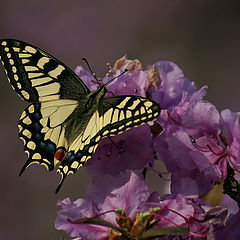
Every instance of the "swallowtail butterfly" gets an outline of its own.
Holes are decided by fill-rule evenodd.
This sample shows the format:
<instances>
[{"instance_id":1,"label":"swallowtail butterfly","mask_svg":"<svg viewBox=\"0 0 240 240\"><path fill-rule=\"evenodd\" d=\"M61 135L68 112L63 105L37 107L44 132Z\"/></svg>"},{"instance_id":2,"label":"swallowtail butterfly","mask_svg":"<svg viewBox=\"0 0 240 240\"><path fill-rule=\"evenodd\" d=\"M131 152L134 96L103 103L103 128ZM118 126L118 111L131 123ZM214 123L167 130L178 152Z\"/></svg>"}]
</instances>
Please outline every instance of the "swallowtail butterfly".
<instances>
[{"instance_id":1,"label":"swallowtail butterfly","mask_svg":"<svg viewBox=\"0 0 240 240\"><path fill-rule=\"evenodd\" d=\"M56 191L58 191L67 175L75 173L92 155L96 149L101 138L117 135L129 129L156 119L160 111L159 105L148 99L136 96L120 96L104 97L107 88L103 85L94 91L90 91L77 75L64 64L49 54L42 50L27 43L18 40L8 39L0 40L0 56L8 77L10 83L13 88L22 99L31 103L23 112L19 121L19 136L24 144L24 150L27 154L28 158L21 171L20 176L31 163L37 163L43 165L51 172L57 164L58 171L61 175L61 179Z\"/></svg>"}]
</instances>

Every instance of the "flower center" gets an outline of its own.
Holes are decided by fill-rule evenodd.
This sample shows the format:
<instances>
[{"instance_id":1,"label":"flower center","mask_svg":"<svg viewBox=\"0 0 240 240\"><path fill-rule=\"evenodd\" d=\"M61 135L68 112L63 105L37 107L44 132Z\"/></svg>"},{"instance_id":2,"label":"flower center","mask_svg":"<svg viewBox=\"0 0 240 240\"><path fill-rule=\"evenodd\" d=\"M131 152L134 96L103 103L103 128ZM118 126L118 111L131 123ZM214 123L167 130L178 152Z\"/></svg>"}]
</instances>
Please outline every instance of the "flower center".
<instances>
[{"instance_id":1,"label":"flower center","mask_svg":"<svg viewBox=\"0 0 240 240\"><path fill-rule=\"evenodd\" d=\"M212 135L204 135L196 139L194 137L190 136L189 137L193 146L198 150L200 151L208 154L209 153L216 157L214 157L213 164L218 164L219 161L223 158L228 157L226 156L231 156L228 150L228 148L229 148L225 137L224 137L221 132L220 134Z\"/></svg>"}]
</instances>

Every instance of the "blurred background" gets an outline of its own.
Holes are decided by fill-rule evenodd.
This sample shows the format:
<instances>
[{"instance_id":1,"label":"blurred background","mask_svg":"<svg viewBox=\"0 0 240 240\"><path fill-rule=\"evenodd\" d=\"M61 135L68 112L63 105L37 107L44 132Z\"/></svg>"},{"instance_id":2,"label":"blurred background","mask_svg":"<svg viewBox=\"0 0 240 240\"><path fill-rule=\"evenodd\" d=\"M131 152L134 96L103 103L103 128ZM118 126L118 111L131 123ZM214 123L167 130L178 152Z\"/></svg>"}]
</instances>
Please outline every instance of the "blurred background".
<instances>
[{"instance_id":1,"label":"blurred background","mask_svg":"<svg viewBox=\"0 0 240 240\"><path fill-rule=\"evenodd\" d=\"M229 108L234 111L239 111L240 67L240 1L209 0L195 1L180 0L118 1L88 1L76 0L68 1L54 0L50 1L12 0L10 1L1 1L0 10L0 38L14 38L26 41L41 48L60 59L73 70L82 63L81 58L85 56L98 76L104 76L107 70L106 62L114 63L115 60L125 54L134 59L138 58L145 67L159 60L169 60L178 64L188 78L195 82L199 88L203 85L209 86L206 98L217 106L219 110ZM1 145L0 164L0 239L31 240L60 240L61 236L67 236L62 232L55 230L54 224L57 208L56 204L58 199L69 197L73 200L79 197L84 197L84 190L90 181L84 168L80 169L76 175L68 177L59 194L53 194L60 177L51 172L47 172L44 167L32 164L19 179L18 174L26 159L23 149L23 144L18 138L17 122L22 111L27 105L12 90L5 75L4 69L0 65L0 109L1 113L0 124L0 141ZM157 181L152 181L151 187L153 191L157 186Z\"/></svg>"}]
</instances>

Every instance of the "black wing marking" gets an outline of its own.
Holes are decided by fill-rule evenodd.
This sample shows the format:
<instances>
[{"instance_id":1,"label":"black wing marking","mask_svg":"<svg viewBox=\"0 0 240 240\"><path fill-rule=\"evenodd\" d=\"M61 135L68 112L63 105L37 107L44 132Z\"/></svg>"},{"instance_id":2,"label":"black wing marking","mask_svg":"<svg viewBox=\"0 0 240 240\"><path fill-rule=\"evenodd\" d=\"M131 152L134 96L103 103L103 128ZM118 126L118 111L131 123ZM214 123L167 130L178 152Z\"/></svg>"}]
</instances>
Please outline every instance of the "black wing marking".
<instances>
[{"instance_id":1,"label":"black wing marking","mask_svg":"<svg viewBox=\"0 0 240 240\"><path fill-rule=\"evenodd\" d=\"M40 102L61 99L71 99L76 100L85 97L90 91L74 72L73 72L64 64L52 56L40 49L22 41L10 39L0 40L0 56L8 77L10 84L20 97L29 102Z\"/></svg>"}]
</instances>

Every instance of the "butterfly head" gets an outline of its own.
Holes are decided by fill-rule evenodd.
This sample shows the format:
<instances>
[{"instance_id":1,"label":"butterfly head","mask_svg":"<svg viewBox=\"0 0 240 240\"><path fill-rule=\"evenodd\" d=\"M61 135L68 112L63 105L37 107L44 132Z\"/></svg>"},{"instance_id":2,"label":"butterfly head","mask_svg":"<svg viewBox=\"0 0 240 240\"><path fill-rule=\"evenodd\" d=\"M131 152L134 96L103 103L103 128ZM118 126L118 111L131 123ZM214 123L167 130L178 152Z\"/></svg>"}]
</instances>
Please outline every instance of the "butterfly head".
<instances>
[{"instance_id":1,"label":"butterfly head","mask_svg":"<svg viewBox=\"0 0 240 240\"><path fill-rule=\"evenodd\" d=\"M106 87L103 85L101 86L97 89L89 93L87 100L88 98L88 100L86 105L89 109L93 107L93 106L97 106L99 102L105 95L107 91Z\"/></svg>"}]
</instances>

